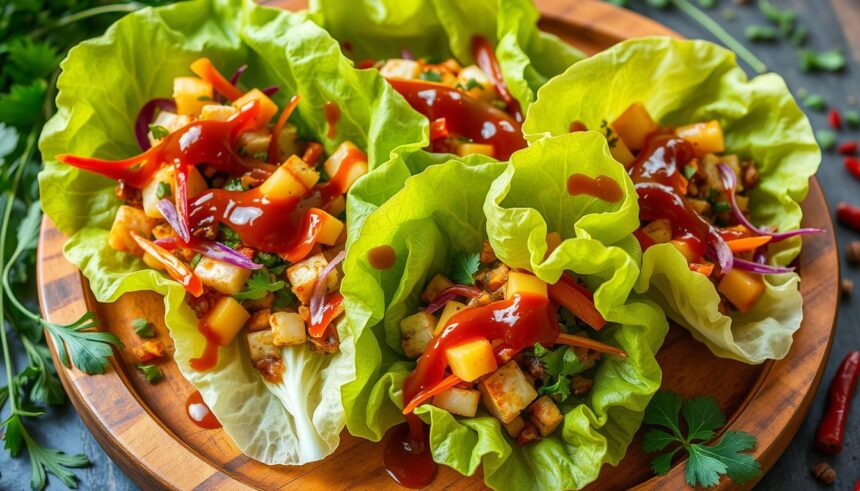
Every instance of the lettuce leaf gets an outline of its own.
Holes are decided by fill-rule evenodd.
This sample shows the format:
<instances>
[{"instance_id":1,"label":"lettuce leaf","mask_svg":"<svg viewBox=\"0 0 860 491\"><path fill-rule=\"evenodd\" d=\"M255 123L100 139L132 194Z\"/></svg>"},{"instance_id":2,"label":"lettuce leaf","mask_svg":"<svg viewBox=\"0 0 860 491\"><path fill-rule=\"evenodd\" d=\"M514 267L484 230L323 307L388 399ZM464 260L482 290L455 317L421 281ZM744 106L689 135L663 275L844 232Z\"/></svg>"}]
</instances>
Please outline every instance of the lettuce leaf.
<instances>
[{"instance_id":1,"label":"lettuce leaf","mask_svg":"<svg viewBox=\"0 0 860 491\"><path fill-rule=\"evenodd\" d=\"M110 303L126 292L149 290L164 294L165 318L176 347L175 358L184 376L198 388L229 436L246 455L266 463L299 464L323 458L336 448L345 419L339 388L355 377L354 329L361 327L348 317L339 325L342 347L336 355L319 355L302 346L281 350L287 368L281 384L266 383L249 363L247 347L241 340L221 349L218 366L208 373L191 370L187 362L203 350L204 339L196 330L196 317L184 301L184 289L161 273L149 269L137 258L111 250L107 245L107 235L119 202L113 195L113 181L53 161L60 152L119 159L139 153L132 126L138 110L149 98L170 96L173 77L189 74L188 65L199 56L207 56L226 74L245 62L250 66L240 81L248 87L278 84L282 90L274 97L281 107L293 93L303 98L291 120L303 135L323 143L330 153L340 141L351 140L368 152L370 167L376 167L395 153L426 146L424 123L375 71L354 71L351 62L340 54L338 43L304 15L260 7L249 0L199 0L162 8L141 10L118 21L104 36L83 43L70 52L58 82L58 114L46 125L40 145L47 166L39 177L44 210L60 230L71 237L65 248L66 256L83 271L98 301ZM328 101L336 101L343 111L335 139L327 138L323 106Z\"/></svg>"},{"instance_id":2,"label":"lettuce leaf","mask_svg":"<svg viewBox=\"0 0 860 491\"><path fill-rule=\"evenodd\" d=\"M467 2L452 0L362 0L351 2L332 0L311 0L311 10L315 19L338 39L350 47L346 52L355 60L401 57L405 48L417 57L454 57L466 65L474 63L471 44L472 37L482 35L496 47L496 54L506 83L513 96L525 107L534 100L534 92L549 79L584 57L582 53L554 36L540 31L537 27L539 13L530 0L474 0Z\"/></svg>"},{"instance_id":3,"label":"lettuce leaf","mask_svg":"<svg viewBox=\"0 0 860 491\"><path fill-rule=\"evenodd\" d=\"M677 125L714 119L719 120L725 133L726 153L754 159L760 172L760 183L749 195L752 221L759 225L772 225L783 231L799 228L802 215L800 204L808 192L808 179L816 172L821 156L809 122L797 105L782 78L773 73L748 79L730 51L708 42L650 38L625 42L575 65L540 89L537 100L531 107L523 127L529 142L547 136L567 133L571 121L578 120L593 128L618 115L633 102L642 102L656 120L665 125ZM686 327L717 355L751 363L783 358L790 346L792 334L799 328L802 317L802 299L797 291L798 277L794 274L766 277L767 292L750 313L723 315L717 309L718 295L713 285L682 263L680 254L667 247L654 247L645 252L637 292L646 293L661 305L672 319ZM770 247L770 263L788 265L800 253L801 239L793 238Z\"/></svg>"},{"instance_id":4,"label":"lettuce leaf","mask_svg":"<svg viewBox=\"0 0 860 491\"><path fill-rule=\"evenodd\" d=\"M596 478L603 463L618 464L642 419L644 409L661 382L661 373L654 356L668 330L665 319L655 305L641 298L628 298L638 275L637 260L621 244L635 252L628 239L619 240L619 246L606 246L595 238L613 226L629 234L637 225L638 207L633 203L606 203L565 194L556 183L537 194L535 190L576 167L577 172L609 175L626 189L632 185L620 165L609 158L606 142L596 134L579 134L550 139L514 154L511 164L452 161L427 167L424 172L407 179L404 188L368 215L357 239L352 242L344 266L345 277L342 288L354 301L348 307L370 327L356 336L356 351L360 353L356 380L343 389L348 428L352 434L377 441L388 429L402 421L402 383L415 364L401 353L399 320L417 310L421 291L434 273L446 271L450 257L464 251L478 251L488 235L499 257L535 271L544 280L555 281L565 269L583 275L595 290L597 307L611 323L594 337L623 348L630 356L625 359L605 357L598 368L592 393L562 408L565 415L564 427L550 438L522 447L511 441L497 421L483 412L473 418L460 418L427 404L415 411L431 424L430 439L434 460L472 476L482 462L486 484L495 489L579 489ZM378 271L368 264L367 251L381 244L391 245L397 252L397 264L389 270ZM544 236L548 227L561 232L566 241L543 262L546 247ZM539 175L547 171L536 162L563 162L547 176Z\"/></svg>"}]
</instances>

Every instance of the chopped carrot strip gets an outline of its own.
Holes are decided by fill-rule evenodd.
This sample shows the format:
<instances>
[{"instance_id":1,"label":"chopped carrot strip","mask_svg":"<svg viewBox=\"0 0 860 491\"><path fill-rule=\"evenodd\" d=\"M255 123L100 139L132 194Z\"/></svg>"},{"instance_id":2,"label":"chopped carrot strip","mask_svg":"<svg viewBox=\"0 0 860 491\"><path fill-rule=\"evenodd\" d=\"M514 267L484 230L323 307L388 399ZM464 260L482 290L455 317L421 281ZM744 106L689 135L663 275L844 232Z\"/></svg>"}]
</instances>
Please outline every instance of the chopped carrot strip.
<instances>
[{"instance_id":1,"label":"chopped carrot strip","mask_svg":"<svg viewBox=\"0 0 860 491\"><path fill-rule=\"evenodd\" d=\"M324 151L324 147L320 143L314 142L310 142L304 152L302 156L303 161L310 166L316 166L318 162Z\"/></svg>"},{"instance_id":2,"label":"chopped carrot strip","mask_svg":"<svg viewBox=\"0 0 860 491\"><path fill-rule=\"evenodd\" d=\"M548 285L548 292L550 297L590 326L596 330L600 330L607 322L596 308L592 299L590 299L577 288L562 280L552 285Z\"/></svg>"},{"instance_id":3,"label":"chopped carrot strip","mask_svg":"<svg viewBox=\"0 0 860 491\"><path fill-rule=\"evenodd\" d=\"M561 333L558 337L555 344L560 344L585 348L604 353L613 354L622 357L627 357L627 354L623 350L582 336Z\"/></svg>"},{"instance_id":4,"label":"chopped carrot strip","mask_svg":"<svg viewBox=\"0 0 860 491\"><path fill-rule=\"evenodd\" d=\"M415 395L409 403L404 408L402 414L406 415L414 411L417 407L436 395L448 389L457 385L463 381L460 378L454 375L450 375L444 379L435 386L424 390Z\"/></svg>"},{"instance_id":5,"label":"chopped carrot strip","mask_svg":"<svg viewBox=\"0 0 860 491\"><path fill-rule=\"evenodd\" d=\"M691 271L696 272L709 277L713 272L714 268L714 264L709 262L702 263L690 263L689 268Z\"/></svg>"},{"instance_id":6,"label":"chopped carrot strip","mask_svg":"<svg viewBox=\"0 0 860 491\"><path fill-rule=\"evenodd\" d=\"M189 293L196 297L202 296L203 290L203 286L201 280L195 275L191 269L180 260L158 245L132 231L131 236L135 241L144 251L152 256L162 264L171 277L182 284Z\"/></svg>"},{"instance_id":7,"label":"chopped carrot strip","mask_svg":"<svg viewBox=\"0 0 860 491\"><path fill-rule=\"evenodd\" d=\"M269 144L268 153L268 159L270 163L279 163L279 145L280 135L288 119L295 109L301 98L299 95L294 95L290 100L283 110L271 132L272 137Z\"/></svg>"},{"instance_id":8,"label":"chopped carrot strip","mask_svg":"<svg viewBox=\"0 0 860 491\"><path fill-rule=\"evenodd\" d=\"M214 89L231 101L237 99L244 94L219 72L209 59L204 57L193 62L190 66L191 71L203 79L211 83Z\"/></svg>"},{"instance_id":9,"label":"chopped carrot strip","mask_svg":"<svg viewBox=\"0 0 860 491\"><path fill-rule=\"evenodd\" d=\"M741 252L752 251L769 242L773 238L770 236L758 236L754 237L743 238L725 241L732 252L736 253Z\"/></svg>"}]
</instances>

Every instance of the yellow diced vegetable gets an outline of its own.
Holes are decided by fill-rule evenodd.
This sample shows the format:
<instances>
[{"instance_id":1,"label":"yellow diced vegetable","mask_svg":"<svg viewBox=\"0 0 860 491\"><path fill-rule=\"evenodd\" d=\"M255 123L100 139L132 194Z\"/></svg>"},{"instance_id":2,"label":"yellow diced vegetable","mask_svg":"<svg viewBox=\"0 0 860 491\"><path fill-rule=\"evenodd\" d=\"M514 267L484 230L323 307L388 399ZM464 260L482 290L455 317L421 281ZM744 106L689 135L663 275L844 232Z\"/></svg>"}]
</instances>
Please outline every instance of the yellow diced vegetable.
<instances>
[{"instance_id":1,"label":"yellow diced vegetable","mask_svg":"<svg viewBox=\"0 0 860 491\"><path fill-rule=\"evenodd\" d=\"M345 141L339 145L335 152L327 159L323 165L324 169L329 176L333 177L337 175L343 162L349 157L351 164L348 175L344 176L342 182L344 190L349 189L356 180L368 172L367 158L365 154L351 142Z\"/></svg>"},{"instance_id":2,"label":"yellow diced vegetable","mask_svg":"<svg viewBox=\"0 0 860 491\"><path fill-rule=\"evenodd\" d=\"M538 399L529 407L530 419L542 436L546 437L553 433L563 420L563 418L558 408L549 396L543 395Z\"/></svg>"},{"instance_id":3,"label":"yellow diced vegetable","mask_svg":"<svg viewBox=\"0 0 860 491\"><path fill-rule=\"evenodd\" d=\"M239 110L247 104L253 101L258 101L260 107L260 111L256 119L257 127L264 127L274 116L278 111L277 105L267 96L260 90L255 88L249 91L242 96L234 100L232 105Z\"/></svg>"},{"instance_id":4,"label":"yellow diced vegetable","mask_svg":"<svg viewBox=\"0 0 860 491\"><path fill-rule=\"evenodd\" d=\"M458 312L466 308L465 304L455 301L448 301L445 305L434 330L434 335L440 334L450 319Z\"/></svg>"},{"instance_id":5,"label":"yellow diced vegetable","mask_svg":"<svg viewBox=\"0 0 860 491\"><path fill-rule=\"evenodd\" d=\"M217 335L222 346L227 346L249 319L250 315L242 305L232 297L226 296L219 299L217 303L212 307L205 318L205 322L213 332Z\"/></svg>"},{"instance_id":6,"label":"yellow diced vegetable","mask_svg":"<svg viewBox=\"0 0 860 491\"><path fill-rule=\"evenodd\" d=\"M421 66L415 60L395 59L391 59L386 61L380 69L380 74L386 78L391 78L414 79L418 78L421 72Z\"/></svg>"},{"instance_id":7,"label":"yellow diced vegetable","mask_svg":"<svg viewBox=\"0 0 860 491\"><path fill-rule=\"evenodd\" d=\"M297 129L293 124L286 123L281 130L278 141L279 157L279 161L283 161L290 156L298 154L301 152L301 148Z\"/></svg>"},{"instance_id":8,"label":"yellow diced vegetable","mask_svg":"<svg viewBox=\"0 0 860 491\"><path fill-rule=\"evenodd\" d=\"M143 210L126 205L121 205L118 209L113 223L109 233L108 242L109 246L115 250L125 252L138 256L143 256L143 251L131 235L132 231L143 237L149 237L154 226L154 221L145 215Z\"/></svg>"},{"instance_id":9,"label":"yellow diced vegetable","mask_svg":"<svg viewBox=\"0 0 860 491\"><path fill-rule=\"evenodd\" d=\"M545 298L548 296L547 291L547 284L532 274L521 272L510 272L508 275L508 282L506 287L505 296L508 300L516 294L528 294L537 295Z\"/></svg>"},{"instance_id":10,"label":"yellow diced vegetable","mask_svg":"<svg viewBox=\"0 0 860 491\"><path fill-rule=\"evenodd\" d=\"M477 339L472 341L449 348L445 350L445 354L450 367L453 374L463 380L469 382L473 381L484 375L496 371L497 365L493 349L490 343L487 339Z\"/></svg>"},{"instance_id":11,"label":"yellow diced vegetable","mask_svg":"<svg viewBox=\"0 0 860 491\"><path fill-rule=\"evenodd\" d=\"M282 166L276 169L259 187L260 192L269 199L280 200L304 196L310 190L291 172Z\"/></svg>"},{"instance_id":12,"label":"yellow diced vegetable","mask_svg":"<svg viewBox=\"0 0 860 491\"><path fill-rule=\"evenodd\" d=\"M178 77L174 79L173 88L173 97L175 101L178 115L197 115L204 106L210 103L213 97L213 88L211 83L196 77Z\"/></svg>"},{"instance_id":13,"label":"yellow diced vegetable","mask_svg":"<svg viewBox=\"0 0 860 491\"><path fill-rule=\"evenodd\" d=\"M425 311L422 311L405 318L400 321L401 338L401 345L405 355L411 358L418 358L424 351L434 336L434 329L438 321L435 316Z\"/></svg>"},{"instance_id":14,"label":"yellow diced vegetable","mask_svg":"<svg viewBox=\"0 0 860 491\"><path fill-rule=\"evenodd\" d=\"M670 220L661 218L662 219L657 219L649 223L649 224L642 228L642 232L649 236L655 243L665 243L670 241L672 237L672 225Z\"/></svg>"},{"instance_id":15,"label":"yellow diced vegetable","mask_svg":"<svg viewBox=\"0 0 860 491\"><path fill-rule=\"evenodd\" d=\"M251 156L260 156L265 155L265 158L258 158L258 160L268 160L268 149L272 138L270 132L265 128L259 128L244 132L239 137L238 144L239 148L243 149L245 154Z\"/></svg>"},{"instance_id":16,"label":"yellow diced vegetable","mask_svg":"<svg viewBox=\"0 0 860 491\"><path fill-rule=\"evenodd\" d=\"M284 163L281 167L282 167L289 171L308 189L310 189L314 187L320 178L319 173L314 169L309 166L299 157L295 155L291 155Z\"/></svg>"},{"instance_id":17,"label":"yellow diced vegetable","mask_svg":"<svg viewBox=\"0 0 860 491\"><path fill-rule=\"evenodd\" d=\"M344 224L340 220L321 210L317 210L323 215L323 219L319 233L317 237L317 242L321 244L330 246L336 244L344 228Z\"/></svg>"},{"instance_id":18,"label":"yellow diced vegetable","mask_svg":"<svg viewBox=\"0 0 860 491\"><path fill-rule=\"evenodd\" d=\"M443 275L437 273L430 281L425 288L420 298L426 303L429 304L433 302L439 294L439 293L453 285L452 281Z\"/></svg>"},{"instance_id":19,"label":"yellow diced vegetable","mask_svg":"<svg viewBox=\"0 0 860 491\"><path fill-rule=\"evenodd\" d=\"M658 125L651 117L644 105L638 102L631 105L619 116L612 122L610 126L627 147L632 150L638 150L642 149L648 136L659 129Z\"/></svg>"},{"instance_id":20,"label":"yellow diced vegetable","mask_svg":"<svg viewBox=\"0 0 860 491\"><path fill-rule=\"evenodd\" d=\"M267 330L261 330L248 333L246 336L248 344L251 361L256 364L258 362L268 357L273 358L280 358L280 351L274 346L272 332Z\"/></svg>"},{"instance_id":21,"label":"yellow diced vegetable","mask_svg":"<svg viewBox=\"0 0 860 491\"><path fill-rule=\"evenodd\" d=\"M462 389L457 387L453 387L434 396L432 404L453 414L466 417L474 417L476 413L481 394L479 391L471 389Z\"/></svg>"},{"instance_id":22,"label":"yellow diced vegetable","mask_svg":"<svg viewBox=\"0 0 860 491\"><path fill-rule=\"evenodd\" d=\"M736 269L732 269L729 273L724 274L717 287L718 291L742 313L747 312L758 300L764 292L765 286L762 277L755 273L740 270Z\"/></svg>"},{"instance_id":23,"label":"yellow diced vegetable","mask_svg":"<svg viewBox=\"0 0 860 491\"><path fill-rule=\"evenodd\" d=\"M154 218L163 218L161 213L157 206L160 199L158 195L159 186L168 192L163 196L175 202L175 194L176 190L175 177L175 169L172 165L168 165L161 168L145 186L141 191L141 197L143 209L147 216ZM208 189L207 183L195 166L188 169L187 186L187 194L189 199L193 198L200 195Z\"/></svg>"},{"instance_id":24,"label":"yellow diced vegetable","mask_svg":"<svg viewBox=\"0 0 860 491\"><path fill-rule=\"evenodd\" d=\"M152 122L152 126L158 126L164 128L170 134L175 132L191 123L191 118L186 115L180 115L167 111L161 110L158 113ZM151 145L154 146L158 144L161 140L154 137L151 131L147 135Z\"/></svg>"},{"instance_id":25,"label":"yellow diced vegetable","mask_svg":"<svg viewBox=\"0 0 860 491\"><path fill-rule=\"evenodd\" d=\"M489 412L504 424L510 423L519 416L521 411L525 409L531 402L537 398L537 393L531 382L525 375L515 361L510 361L479 383L478 387L482 394L482 401Z\"/></svg>"},{"instance_id":26,"label":"yellow diced vegetable","mask_svg":"<svg viewBox=\"0 0 860 491\"><path fill-rule=\"evenodd\" d=\"M247 269L224 262L215 260L208 257L202 257L195 268L194 273L202 282L206 286L226 295L232 295L240 292L243 288L245 283L250 276L251 271Z\"/></svg>"},{"instance_id":27,"label":"yellow diced vegetable","mask_svg":"<svg viewBox=\"0 0 860 491\"><path fill-rule=\"evenodd\" d=\"M306 325L300 314L292 312L274 312L269 317L269 323L273 337L274 346L285 346L302 344L307 340Z\"/></svg>"},{"instance_id":28,"label":"yellow diced vegetable","mask_svg":"<svg viewBox=\"0 0 860 491\"><path fill-rule=\"evenodd\" d=\"M490 102L497 98L497 94L491 81L485 72L475 65L470 65L462 69L458 75L457 82L467 89L467 93L475 98Z\"/></svg>"},{"instance_id":29,"label":"yellow diced vegetable","mask_svg":"<svg viewBox=\"0 0 860 491\"><path fill-rule=\"evenodd\" d=\"M613 158L620 163L626 168L629 168L635 159L635 157L621 138L615 138L610 147L610 152Z\"/></svg>"},{"instance_id":30,"label":"yellow diced vegetable","mask_svg":"<svg viewBox=\"0 0 860 491\"><path fill-rule=\"evenodd\" d=\"M327 204L326 211L331 215L336 217L342 213L346 210L346 201L344 195L339 195Z\"/></svg>"},{"instance_id":31,"label":"yellow diced vegetable","mask_svg":"<svg viewBox=\"0 0 860 491\"><path fill-rule=\"evenodd\" d=\"M716 120L706 122L698 123L677 127L675 133L692 144L697 155L701 156L710 153L722 153L725 149L723 132L720 123Z\"/></svg>"},{"instance_id":32,"label":"yellow diced vegetable","mask_svg":"<svg viewBox=\"0 0 860 491\"><path fill-rule=\"evenodd\" d=\"M201 109L199 119L203 120L226 121L238 112L235 107L219 104L206 104Z\"/></svg>"},{"instance_id":33,"label":"yellow diced vegetable","mask_svg":"<svg viewBox=\"0 0 860 491\"><path fill-rule=\"evenodd\" d=\"M466 156L474 154L482 154L487 156L494 157L495 153L494 146L490 144L470 143L458 143L455 147L455 154L459 156Z\"/></svg>"},{"instance_id":34,"label":"yellow diced vegetable","mask_svg":"<svg viewBox=\"0 0 860 491\"><path fill-rule=\"evenodd\" d=\"M685 241L679 240L671 240L670 242L686 259L688 263L695 263L700 261L701 259L699 254L691 248L689 244Z\"/></svg>"}]
</instances>

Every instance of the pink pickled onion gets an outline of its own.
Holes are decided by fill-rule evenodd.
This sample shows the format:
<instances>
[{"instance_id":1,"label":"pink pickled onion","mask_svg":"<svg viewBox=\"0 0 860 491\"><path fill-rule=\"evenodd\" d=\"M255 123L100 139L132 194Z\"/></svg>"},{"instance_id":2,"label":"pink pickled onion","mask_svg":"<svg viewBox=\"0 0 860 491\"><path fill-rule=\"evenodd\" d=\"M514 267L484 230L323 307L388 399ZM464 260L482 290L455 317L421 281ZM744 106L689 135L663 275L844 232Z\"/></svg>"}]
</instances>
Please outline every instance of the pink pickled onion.
<instances>
[{"instance_id":1,"label":"pink pickled onion","mask_svg":"<svg viewBox=\"0 0 860 491\"><path fill-rule=\"evenodd\" d=\"M440 309L450 300L459 296L462 296L470 298L476 298L485 292L476 287L472 286L457 284L459 285L453 285L441 291L424 310L428 313L433 313Z\"/></svg>"},{"instance_id":2,"label":"pink pickled onion","mask_svg":"<svg viewBox=\"0 0 860 491\"><path fill-rule=\"evenodd\" d=\"M140 110L135 121L135 136L142 150L145 151L152 147L148 138L149 126L153 120L157 109L172 111L176 111L176 106L173 99L165 99L153 99L147 102Z\"/></svg>"},{"instance_id":3,"label":"pink pickled onion","mask_svg":"<svg viewBox=\"0 0 860 491\"><path fill-rule=\"evenodd\" d=\"M333 271L335 267L343 261L346 255L346 251L344 250L338 253L326 266L320 273L315 283L312 295L309 302L310 315L312 324L318 324L322 322L322 317L324 313L324 309L327 278L329 274Z\"/></svg>"},{"instance_id":4,"label":"pink pickled onion","mask_svg":"<svg viewBox=\"0 0 860 491\"><path fill-rule=\"evenodd\" d=\"M168 250L174 250L179 247L187 248L204 256L240 267L247 269L256 270L262 268L262 265L255 263L244 255L225 245L218 242L200 238L192 238L191 243L185 243L176 237L168 237L154 241L158 245Z\"/></svg>"}]
</instances>

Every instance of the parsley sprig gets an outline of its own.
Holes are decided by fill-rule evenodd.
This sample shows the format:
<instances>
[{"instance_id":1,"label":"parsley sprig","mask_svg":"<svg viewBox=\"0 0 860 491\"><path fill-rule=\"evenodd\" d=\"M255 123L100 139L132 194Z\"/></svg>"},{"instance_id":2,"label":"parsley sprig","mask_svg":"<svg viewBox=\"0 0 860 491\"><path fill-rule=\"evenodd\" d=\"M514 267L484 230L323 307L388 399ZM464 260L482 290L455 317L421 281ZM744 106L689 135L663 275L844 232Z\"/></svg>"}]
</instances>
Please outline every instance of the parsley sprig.
<instances>
[{"instance_id":1,"label":"parsley sprig","mask_svg":"<svg viewBox=\"0 0 860 491\"><path fill-rule=\"evenodd\" d=\"M457 251L452 256L450 263L450 278L455 284L474 285L474 280L473 275L478 271L480 264L480 253L473 252Z\"/></svg>"},{"instance_id":2,"label":"parsley sprig","mask_svg":"<svg viewBox=\"0 0 860 491\"><path fill-rule=\"evenodd\" d=\"M755 447L756 438L748 433L737 431L727 431L719 442L711 445L704 443L714 439L717 430L726 424L725 417L713 397L696 397L684 400L678 394L662 391L656 394L645 411L644 424L659 426L665 429L652 428L645 432L642 442L644 451L651 453L663 451L675 444L673 449L654 458L651 463L651 468L656 474L663 475L669 471L673 458L681 451L688 453L685 474L687 485L711 487L719 483L721 475L727 474L736 483L743 484L755 478L761 471L760 465L753 456L745 452ZM681 414L686 424L686 433L682 431Z\"/></svg>"},{"instance_id":3,"label":"parsley sprig","mask_svg":"<svg viewBox=\"0 0 860 491\"><path fill-rule=\"evenodd\" d=\"M263 269L254 272L247 282L243 291L232 295L238 300L259 300L266 296L269 292L276 292L285 288L286 284L283 280L276 280L273 274Z\"/></svg>"}]
</instances>

